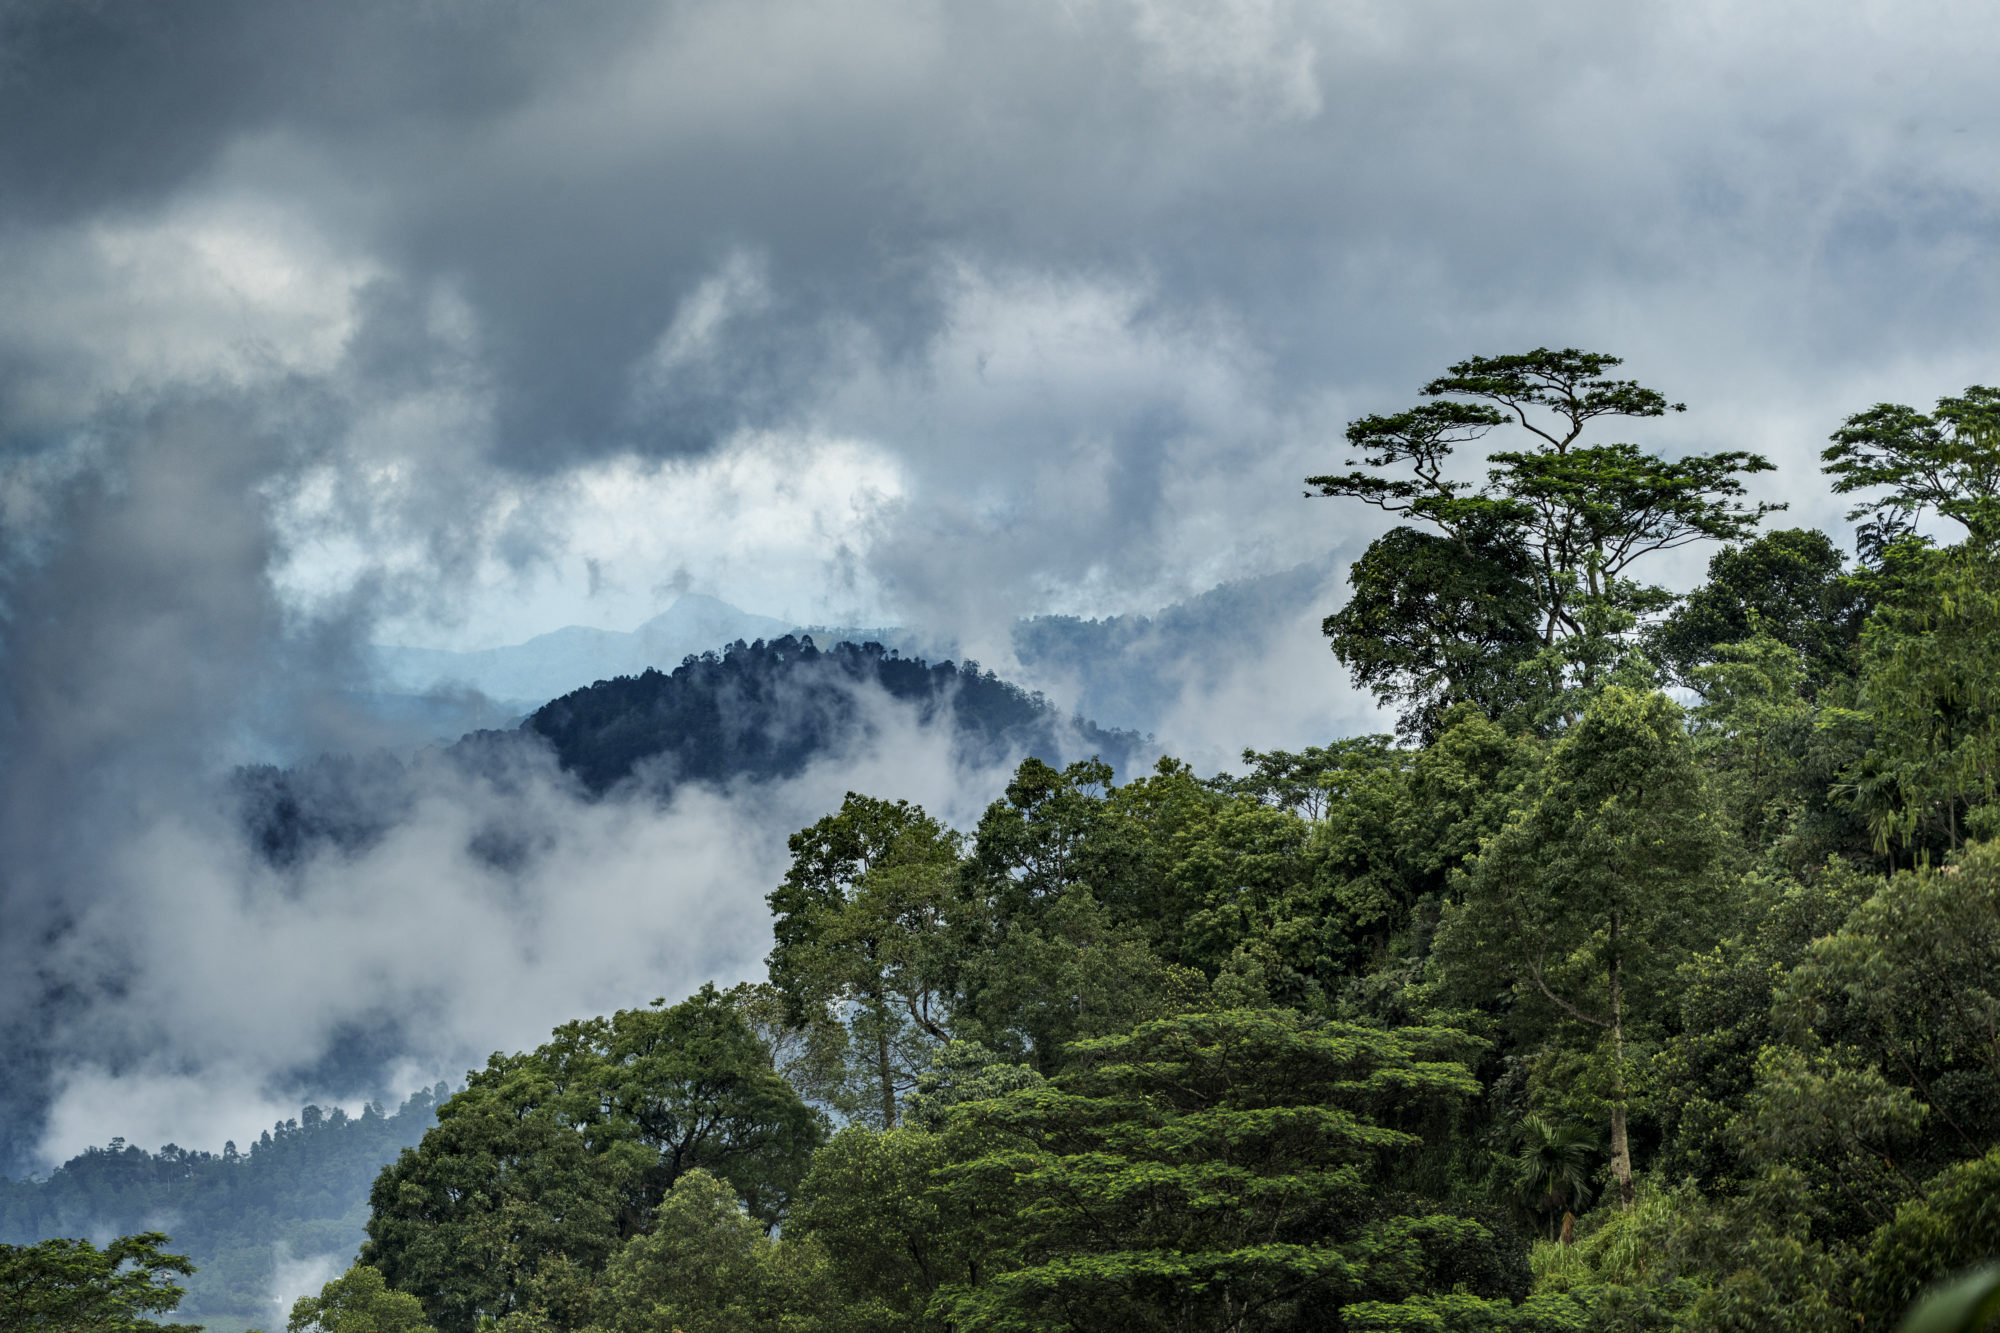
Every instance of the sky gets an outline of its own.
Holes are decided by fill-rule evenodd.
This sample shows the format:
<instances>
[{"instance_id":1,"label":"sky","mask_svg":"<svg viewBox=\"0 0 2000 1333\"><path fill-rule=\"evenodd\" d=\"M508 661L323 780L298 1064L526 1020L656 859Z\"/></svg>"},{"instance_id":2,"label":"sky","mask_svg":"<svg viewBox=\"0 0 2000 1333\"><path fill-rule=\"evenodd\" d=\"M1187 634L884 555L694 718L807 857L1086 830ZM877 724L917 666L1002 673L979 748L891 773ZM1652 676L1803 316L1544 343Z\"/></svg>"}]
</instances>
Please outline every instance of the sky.
<instances>
[{"instance_id":1,"label":"sky","mask_svg":"<svg viewBox=\"0 0 2000 1333\"><path fill-rule=\"evenodd\" d=\"M322 868L335 887L263 885L220 834L202 782L269 753L351 748L369 736L346 703L371 642L486 648L572 623L627 630L690 591L794 621L925 625L1003 669L1014 616L1146 611L1228 581L1358 553L1381 524L1302 491L1354 416L1408 406L1421 384L1461 357L1566 345L1608 352L1689 411L1630 428L1633 441L1670 453L1747 447L1778 463L1753 489L1845 537L1815 455L1842 418L1883 399L1918 404L2000 376L2000 103L1991 94L2000 16L1976 3L1688 3L1191 0L463 2L80 4L0 0L0 1036L21 1053L0 1135L14 1161L42 1161L113 1133L194 1136L312 1089L279 1055L291 1017L307 1047L367 1028L369 1005L433 1003L459 1027L444 1061L544 1031L576 1006L625 1002L586 985L587 951L525 962L523 922L439 851L470 795L441 792L429 861ZM1373 725L1311 629L1332 605L1303 608L1284 642L1255 646L1256 686L1181 712L1268 740L1292 726ZM485 1023L472 977L423 987L404 942L438 950L490 920L489 965L533 971L538 1009ZM643 876L683 817L572 811L570 875ZM728 881L755 907L785 829L756 822L735 861L711 844L685 886L649 889L663 913ZM707 972L754 970L758 926L746 917L709 956L633 962L618 976L682 994ZM929 770L909 789L962 804L966 778ZM770 820L811 813L811 785L771 796ZM1685 588L1706 558L1695 551L1655 572ZM399 903L429 924L389 941ZM284 965L324 947L325 974Z\"/></svg>"}]
</instances>

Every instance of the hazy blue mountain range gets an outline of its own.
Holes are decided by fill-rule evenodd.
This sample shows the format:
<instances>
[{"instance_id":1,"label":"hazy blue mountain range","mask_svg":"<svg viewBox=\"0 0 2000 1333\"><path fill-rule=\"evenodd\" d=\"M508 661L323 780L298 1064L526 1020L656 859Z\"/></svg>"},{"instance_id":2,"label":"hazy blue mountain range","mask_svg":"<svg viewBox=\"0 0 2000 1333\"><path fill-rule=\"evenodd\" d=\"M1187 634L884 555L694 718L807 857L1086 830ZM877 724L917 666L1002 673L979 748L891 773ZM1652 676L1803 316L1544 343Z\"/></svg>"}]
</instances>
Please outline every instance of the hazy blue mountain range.
<instances>
[{"instance_id":1,"label":"hazy blue mountain range","mask_svg":"<svg viewBox=\"0 0 2000 1333\"><path fill-rule=\"evenodd\" d=\"M798 628L778 619L746 612L712 597L692 593L681 597L666 611L627 633L573 625L534 637L524 643L470 652L379 645L373 650L381 695L422 695L470 688L495 701L518 702L530 708L597 681L637 675L650 668L671 669L687 657L740 640L775 639Z\"/></svg>"},{"instance_id":2,"label":"hazy blue mountain range","mask_svg":"<svg viewBox=\"0 0 2000 1333\"><path fill-rule=\"evenodd\" d=\"M451 737L520 718L546 702L588 685L654 669L669 673L687 657L740 642L808 634L819 644L878 642L903 654L938 661L963 657L958 641L917 628L800 626L746 611L712 597L691 594L680 597L667 611L629 632L571 626L513 645L473 652L386 646L375 647L377 692L362 699L373 713ZM1207 686L1304 609L1333 610L1331 559L1224 585L1155 612L1094 619L1043 615L1017 621L1010 638L1019 669L1006 673L1025 688L1042 691L1061 708L1111 728L1153 733L1185 689Z\"/></svg>"}]
</instances>

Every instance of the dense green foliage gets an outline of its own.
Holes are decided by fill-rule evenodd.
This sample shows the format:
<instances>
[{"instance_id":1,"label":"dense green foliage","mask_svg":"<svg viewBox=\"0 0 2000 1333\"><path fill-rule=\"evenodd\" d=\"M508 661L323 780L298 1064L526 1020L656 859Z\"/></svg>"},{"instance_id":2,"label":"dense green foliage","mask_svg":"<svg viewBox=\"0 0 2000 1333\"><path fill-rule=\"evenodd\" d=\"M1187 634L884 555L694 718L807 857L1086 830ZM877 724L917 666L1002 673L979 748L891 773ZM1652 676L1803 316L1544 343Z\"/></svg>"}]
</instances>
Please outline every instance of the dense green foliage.
<instances>
[{"instance_id":1,"label":"dense green foliage","mask_svg":"<svg viewBox=\"0 0 2000 1333\"><path fill-rule=\"evenodd\" d=\"M700 1167L723 1180L766 1226L778 1220L821 1135L820 1124L780 1075L733 998L706 988L687 1001L564 1025L535 1053L495 1057L438 1110L438 1125L381 1174L369 1198L373 1210L361 1259L399 1289L418 1295L433 1322L447 1333L472 1333L480 1315L567 1308L581 1300L571 1288L599 1272L624 1243L649 1229L654 1211L683 1174Z\"/></svg>"},{"instance_id":2,"label":"dense green foliage","mask_svg":"<svg viewBox=\"0 0 2000 1333\"><path fill-rule=\"evenodd\" d=\"M1171 758L1121 783L1108 763L1024 761L970 830L859 792L791 840L792 866L774 890L769 981L564 1026L537 1052L495 1058L375 1185L364 1262L295 1313L299 1330L428 1327L447 1333L830 1333L1471 1330L1847 1333L1888 1326L1938 1283L2000 1257L2000 551L1984 521L1985 388L1924 417L1881 407L1843 426L1828 462L1843 490L1886 490L1855 568L1818 532L1755 534L1740 476L1766 466L1746 453L1671 461L1582 438L1595 421L1678 410L1589 352L1546 352L1462 362L1412 412L1355 423L1371 469L1313 483L1429 523L1393 532L1356 566L1356 598L1328 627L1357 678L1406 708L1402 733L1244 756L1244 772L1201 777ZM1701 537L1723 540L1704 586L1680 599L1636 580L1634 560ZM1483 490L1446 471L1448 451L1511 421L1543 444L1495 456ZM1940 1329L1983 1319L1991 1283L1976 1278L1930 1307ZM1904 530L1917 513L1959 520L1966 540L1943 548Z\"/></svg>"},{"instance_id":3,"label":"dense green foliage","mask_svg":"<svg viewBox=\"0 0 2000 1333\"><path fill-rule=\"evenodd\" d=\"M270 1295L278 1258L351 1257L364 1238L369 1185L386 1165L434 1124L434 1108L448 1090L443 1085L412 1097L393 1115L371 1105L355 1117L309 1105L298 1119L276 1125L241 1153L232 1142L218 1155L168 1145L153 1154L121 1141L85 1151L39 1181L0 1182L0 1242L24 1244L55 1236L116 1235L143 1231L166 1219L172 1227L175 1248L195 1264L179 1314L216 1331L275 1323Z\"/></svg>"},{"instance_id":4,"label":"dense green foliage","mask_svg":"<svg viewBox=\"0 0 2000 1333\"><path fill-rule=\"evenodd\" d=\"M197 1333L196 1325L164 1324L150 1316L172 1312L185 1292L175 1279L193 1271L185 1257L162 1252L168 1237L152 1231L114 1240L101 1250L86 1240L54 1239L23 1247L0 1245L0 1328L13 1333L145 1333L146 1329Z\"/></svg>"}]
</instances>

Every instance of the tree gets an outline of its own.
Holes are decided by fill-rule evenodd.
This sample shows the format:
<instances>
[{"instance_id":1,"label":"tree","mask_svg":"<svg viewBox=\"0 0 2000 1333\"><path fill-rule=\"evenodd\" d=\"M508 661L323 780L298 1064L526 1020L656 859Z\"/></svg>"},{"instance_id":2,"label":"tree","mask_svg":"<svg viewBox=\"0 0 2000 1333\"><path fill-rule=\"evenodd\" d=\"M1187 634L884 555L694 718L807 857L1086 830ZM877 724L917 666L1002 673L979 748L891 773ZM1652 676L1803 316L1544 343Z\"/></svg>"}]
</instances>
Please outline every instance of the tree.
<instances>
[{"instance_id":1,"label":"tree","mask_svg":"<svg viewBox=\"0 0 2000 1333\"><path fill-rule=\"evenodd\" d=\"M825 1304L825 1261L816 1244L789 1237L781 1244L745 1212L735 1189L698 1167L682 1175L660 1203L648 1229L625 1245L608 1265L593 1303L597 1326L618 1333L776 1333L803 1326L823 1327L816 1317Z\"/></svg>"},{"instance_id":2,"label":"tree","mask_svg":"<svg viewBox=\"0 0 2000 1333\"><path fill-rule=\"evenodd\" d=\"M1899 589L1870 615L1861 643L1861 708L1872 728L1868 748L1846 775L1849 790L1868 816L1877 851L1960 845L1966 811L2000 791L2000 553L1970 545L1913 557L1898 577Z\"/></svg>"},{"instance_id":3,"label":"tree","mask_svg":"<svg viewBox=\"0 0 2000 1333\"><path fill-rule=\"evenodd\" d=\"M1924 414L1904 405L1883 403L1848 418L1822 453L1823 470L1833 477L1835 493L1846 494L1880 489L1887 493L1848 512L1849 521L1867 519L1863 532L1864 550L1880 550L1911 530L1926 512L1957 522L1972 537L1985 544L2000 536L2000 389L1973 385L1960 396L1940 398L1933 414Z\"/></svg>"},{"instance_id":4,"label":"tree","mask_svg":"<svg viewBox=\"0 0 2000 1333\"><path fill-rule=\"evenodd\" d=\"M198 1325L162 1324L147 1316L172 1312L186 1292L173 1279L195 1271L185 1257L163 1252L169 1237L157 1231L114 1239L101 1250L85 1239L52 1239L28 1246L0 1245L0 1329L30 1333L200 1333Z\"/></svg>"},{"instance_id":5,"label":"tree","mask_svg":"<svg viewBox=\"0 0 2000 1333\"><path fill-rule=\"evenodd\" d=\"M293 1304L287 1326L289 1333L431 1333L420 1302L410 1294L390 1289L377 1269L357 1263L341 1276L325 1284L318 1297L302 1297Z\"/></svg>"},{"instance_id":6,"label":"tree","mask_svg":"<svg viewBox=\"0 0 2000 1333\"><path fill-rule=\"evenodd\" d=\"M1657 1010L1673 968L1688 954L1721 849L1718 821L1677 707L1667 697L1613 687L1603 692L1574 727L1557 742L1527 802L1487 844L1462 877L1463 901L1445 915L1437 948L1449 977L1463 993L1491 995L1496 983L1608 1042L1611 1170L1628 1207L1634 1194L1627 1124L1627 1040L1636 1019Z\"/></svg>"},{"instance_id":7,"label":"tree","mask_svg":"<svg viewBox=\"0 0 2000 1333\"><path fill-rule=\"evenodd\" d=\"M1159 955L1154 942L1176 930L1187 909L1166 873L1166 831L1216 798L1169 762L1152 778L1115 789L1111 767L1095 759L1059 770L1031 757L1020 765L1001 800L990 805L975 830L972 849L961 868L960 892L970 909L959 947L957 1026L959 1034L1013 1057L1026 1057L1045 1075L1057 1069L1070 1040L1114 1032L1186 1006L1205 990L1204 977Z\"/></svg>"},{"instance_id":8,"label":"tree","mask_svg":"<svg viewBox=\"0 0 2000 1333\"><path fill-rule=\"evenodd\" d=\"M1945 1170L1926 1184L1925 1196L1903 1204L1893 1223L1880 1228L1872 1239L1857 1286L1857 1302L1872 1325L1886 1326L1942 1278L1979 1265L1991 1265L2000 1254L2000 1148ZM1980 1317L1959 1326L1967 1333L1991 1327L1991 1319L2000 1312L2000 1271L1988 1267L1982 1275L1987 1296Z\"/></svg>"},{"instance_id":9,"label":"tree","mask_svg":"<svg viewBox=\"0 0 2000 1333\"><path fill-rule=\"evenodd\" d=\"M954 946L950 931L958 862L958 836L908 801L887 802L849 792L839 811L791 837L792 864L782 884L769 895L777 944L768 959L773 986L784 999L795 1025L845 1019L853 1049L873 1086L870 1114L884 1127L895 1125L898 1099L928 1060L930 1050L951 1038L948 1013Z\"/></svg>"},{"instance_id":10,"label":"tree","mask_svg":"<svg viewBox=\"0 0 2000 1333\"><path fill-rule=\"evenodd\" d=\"M1601 642L1630 627L1634 616L1666 605L1665 590L1635 582L1630 571L1645 557L1703 540L1740 541L1777 505L1744 502L1743 476L1773 467L1760 455L1736 450L1670 460L1624 443L1589 444L1583 437L1600 420L1653 418L1686 409L1633 381L1608 378L1620 359L1599 353L1541 348L1525 354L1466 359L1423 388L1430 402L1394 415L1368 415L1349 424L1345 436L1368 470L1308 477L1309 495L1355 499L1432 528L1451 544L1464 571L1454 576L1444 549L1392 534L1368 580L1384 583L1355 616L1328 621L1335 653L1379 695L1434 712L1472 694L1479 679L1476 649L1482 638L1517 655L1517 621L1531 607L1536 641L1559 673L1592 682L1607 666ZM1452 453L1511 423L1533 437L1525 450L1491 452L1484 486L1455 479ZM1427 626L1440 602L1425 586L1445 588L1455 627L1448 635ZM1396 548L1427 555L1408 571L1408 592L1393 563ZM1479 605L1480 585L1497 581L1512 588L1511 596ZM1410 617L1406 626L1387 622L1391 610Z\"/></svg>"},{"instance_id":11,"label":"tree","mask_svg":"<svg viewBox=\"0 0 2000 1333\"><path fill-rule=\"evenodd\" d=\"M1455 703L1471 702L1492 716L1510 715L1524 703L1522 672L1544 646L1528 553L1506 532L1492 538L1474 531L1451 537L1400 526L1374 542L1348 569L1349 601L1321 624L1357 687L1368 689L1380 705L1405 704L1398 728L1406 738L1427 741L1436 737L1442 715Z\"/></svg>"},{"instance_id":12,"label":"tree","mask_svg":"<svg viewBox=\"0 0 2000 1333\"><path fill-rule=\"evenodd\" d=\"M1717 660L1720 648L1764 635L1785 645L1799 655L1808 698L1829 681L1852 672L1851 654L1866 608L1857 585L1843 576L1843 557L1826 534L1815 530L1790 529L1768 533L1744 545L1723 548L1710 559L1707 582L1682 599L1679 606L1647 635L1648 651L1682 684L1693 685L1697 668Z\"/></svg>"},{"instance_id":13,"label":"tree","mask_svg":"<svg viewBox=\"0 0 2000 1333\"><path fill-rule=\"evenodd\" d=\"M385 1170L375 1184L362 1262L379 1269L392 1287L417 1295L431 1321L445 1333L470 1333L480 1318L534 1310L598 1272L622 1243L646 1228L658 1203L685 1172L699 1167L727 1181L763 1225L776 1225L821 1133L818 1121L771 1067L770 1055L726 997L706 986L687 1001L564 1025L535 1053L495 1057L438 1111L439 1125ZM551 1321L566 1328L569 1316L557 1311Z\"/></svg>"},{"instance_id":14,"label":"tree","mask_svg":"<svg viewBox=\"0 0 2000 1333\"><path fill-rule=\"evenodd\" d=\"M1591 1163L1599 1148L1596 1137L1582 1127L1552 1124L1542 1117L1531 1114L1523 1118L1519 1127L1520 1145L1516 1155L1516 1187L1536 1210L1544 1215L1553 1236L1556 1217L1580 1211L1591 1195Z\"/></svg>"},{"instance_id":15,"label":"tree","mask_svg":"<svg viewBox=\"0 0 2000 1333\"><path fill-rule=\"evenodd\" d=\"M933 1297L945 1283L975 1281L982 1270L983 1253L963 1201L933 1188L933 1174L947 1164L943 1137L908 1125L882 1132L855 1125L841 1131L817 1154L787 1228L787 1241L795 1237L819 1245L827 1256L831 1283L839 1294L842 1327L847 1330L912 1330L937 1326L925 1318Z\"/></svg>"},{"instance_id":16,"label":"tree","mask_svg":"<svg viewBox=\"0 0 2000 1333\"><path fill-rule=\"evenodd\" d=\"M944 1195L986 1215L991 1239L984 1273L943 1287L932 1309L961 1330L1249 1330L1499 1325L1515 1313L1503 1298L1525 1291L1477 1221L1396 1194L1398 1160L1420 1141L1412 1129L1477 1092L1477 1083L1457 1060L1471 1045L1460 1032L1315 1022L1284 1010L1192 1014L1144 1024L1125 1035L1081 1043L1055 1082L956 1107L944 1132L952 1163L940 1173Z\"/></svg>"},{"instance_id":17,"label":"tree","mask_svg":"<svg viewBox=\"0 0 2000 1333\"><path fill-rule=\"evenodd\" d=\"M1933 1132L1942 1140L1930 1150L1934 1160L1955 1153L1979 1153L2000 1139L2000 846L1974 844L1952 866L1894 876L1851 913L1839 930L1813 942L1786 980L1777 1002L1797 1045L1843 1053L1846 1063L1866 1062L1928 1109Z\"/></svg>"}]
</instances>

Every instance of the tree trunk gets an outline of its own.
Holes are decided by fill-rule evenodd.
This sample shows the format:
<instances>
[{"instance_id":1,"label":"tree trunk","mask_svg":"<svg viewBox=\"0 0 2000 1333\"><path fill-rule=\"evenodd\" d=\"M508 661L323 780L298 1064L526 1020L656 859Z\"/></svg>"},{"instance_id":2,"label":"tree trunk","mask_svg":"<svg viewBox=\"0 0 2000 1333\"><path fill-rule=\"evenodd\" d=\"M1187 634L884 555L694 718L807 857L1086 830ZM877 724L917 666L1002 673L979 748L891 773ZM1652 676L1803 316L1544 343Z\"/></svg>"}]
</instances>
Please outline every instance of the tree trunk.
<instances>
[{"instance_id":1,"label":"tree trunk","mask_svg":"<svg viewBox=\"0 0 2000 1333\"><path fill-rule=\"evenodd\" d=\"M1614 1080L1610 1148L1612 1173L1618 1184L1622 1209L1630 1210L1635 1196L1627 1132L1626 1109L1625 1057L1622 1027L1622 967L1616 951L1617 926L1614 918L1613 933L1614 952L1610 972L1610 993L1614 1047Z\"/></svg>"},{"instance_id":2,"label":"tree trunk","mask_svg":"<svg viewBox=\"0 0 2000 1333\"><path fill-rule=\"evenodd\" d=\"M891 1060L886 1006L878 1006L877 1019L877 1059L882 1101L884 1129L894 1128L896 1124L896 1103L894 1081Z\"/></svg>"}]
</instances>

